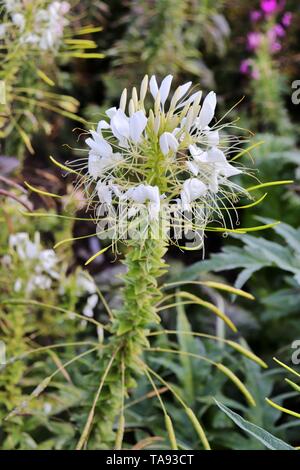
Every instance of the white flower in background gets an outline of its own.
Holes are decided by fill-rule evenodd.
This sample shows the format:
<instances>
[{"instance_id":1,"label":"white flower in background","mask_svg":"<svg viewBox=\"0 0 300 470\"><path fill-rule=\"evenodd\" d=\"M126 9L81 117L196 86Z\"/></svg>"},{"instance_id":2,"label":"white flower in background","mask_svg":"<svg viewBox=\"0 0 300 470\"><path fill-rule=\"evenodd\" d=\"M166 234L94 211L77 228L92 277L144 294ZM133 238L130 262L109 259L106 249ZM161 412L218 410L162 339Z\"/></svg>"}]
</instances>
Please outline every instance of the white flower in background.
<instances>
[{"instance_id":1,"label":"white flower in background","mask_svg":"<svg viewBox=\"0 0 300 470\"><path fill-rule=\"evenodd\" d=\"M77 165L82 171L87 170L87 193L92 199L96 206L103 204L121 208L126 203L129 207L128 214L130 218L137 217L143 218L143 207L148 215L148 224L156 221L167 212L162 210L162 205L177 202L185 210L197 210L197 205L205 221L214 220L216 215L224 224L224 200L228 199L230 207L240 196L248 196L247 192L230 179L242 172L241 167L236 168L228 158L238 151L241 140L226 134L226 125L216 123L215 114L217 102L216 94L212 91L208 93L201 106L202 91L191 92L191 81L181 85L171 95L172 75L167 75L159 85L155 76L145 76L138 90L134 87L129 95L127 89L123 90L118 107L109 108L106 112L106 118L99 121L96 130L90 130L91 136L85 141L89 148L87 163ZM155 102L148 108L147 93ZM96 188L91 193L90 188L93 180Z\"/></svg>"},{"instance_id":2,"label":"white flower in background","mask_svg":"<svg viewBox=\"0 0 300 470\"><path fill-rule=\"evenodd\" d=\"M21 263L25 274L23 278L17 277L13 288L16 293L23 293L30 295L38 290L47 290L51 289L54 281L59 282L58 286L58 294L62 296L70 289L74 289L74 275L66 276L63 266L60 265L59 260L54 250L50 249L44 249L41 245L39 232L35 232L33 241L31 241L28 232L21 232L9 235L9 247L11 251L11 255L6 254L1 259L2 264L9 266L11 270L15 264L14 256L16 256L18 261ZM93 317L93 312L98 302L97 288L94 279L83 271L75 272L76 294L79 299L85 298L86 302L83 308L83 315L89 317Z\"/></svg>"},{"instance_id":3,"label":"white flower in background","mask_svg":"<svg viewBox=\"0 0 300 470\"><path fill-rule=\"evenodd\" d=\"M83 315L84 315L91 318L92 317L94 316L94 309L96 306L98 302L98 295L96 294L92 294L92 295L88 297L87 302L84 308L83 309Z\"/></svg>"},{"instance_id":4,"label":"white flower in background","mask_svg":"<svg viewBox=\"0 0 300 470\"><path fill-rule=\"evenodd\" d=\"M54 1L47 5L45 1L43 9L43 1L39 7L28 13L27 8L31 7L30 3L10 0L5 0L4 4L10 18L13 27L17 29L20 35L20 44L31 44L44 51L58 47L64 34L64 28L69 24L69 20L65 16L70 10L70 3L63 1ZM9 26L8 22L5 29Z\"/></svg>"},{"instance_id":5,"label":"white flower in background","mask_svg":"<svg viewBox=\"0 0 300 470\"><path fill-rule=\"evenodd\" d=\"M84 271L79 271L77 277L78 297L82 297L89 294L85 305L83 309L83 315L90 317L90 318L94 316L94 310L98 302L98 296L96 293L97 289L94 280L88 275Z\"/></svg>"},{"instance_id":6,"label":"white flower in background","mask_svg":"<svg viewBox=\"0 0 300 470\"><path fill-rule=\"evenodd\" d=\"M52 282L55 279L59 279L58 263L58 259L54 251L50 249L42 249L39 232L35 232L33 241L30 240L28 232L20 232L9 236L9 248L15 252L18 258L26 268L29 275L26 285L18 278L14 286L14 290L18 292L22 290L23 286L27 294L29 294L35 290L38 289L46 290L51 288Z\"/></svg>"},{"instance_id":7,"label":"white flower in background","mask_svg":"<svg viewBox=\"0 0 300 470\"><path fill-rule=\"evenodd\" d=\"M26 21L24 15L20 13L16 13L12 15L12 22L18 27L20 31L23 31L25 27Z\"/></svg>"}]
</instances>

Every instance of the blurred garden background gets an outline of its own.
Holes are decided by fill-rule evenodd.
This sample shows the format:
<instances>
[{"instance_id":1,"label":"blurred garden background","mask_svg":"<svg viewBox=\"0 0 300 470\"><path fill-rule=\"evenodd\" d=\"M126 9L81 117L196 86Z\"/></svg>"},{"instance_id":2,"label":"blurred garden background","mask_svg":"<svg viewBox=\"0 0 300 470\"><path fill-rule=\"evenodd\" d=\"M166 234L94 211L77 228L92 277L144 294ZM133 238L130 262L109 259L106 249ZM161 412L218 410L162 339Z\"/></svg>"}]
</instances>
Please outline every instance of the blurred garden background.
<instances>
[{"instance_id":1,"label":"blurred garden background","mask_svg":"<svg viewBox=\"0 0 300 470\"><path fill-rule=\"evenodd\" d=\"M164 406L171 416L178 449L204 449L207 441L212 449L240 450L273 449L300 447L300 179L299 127L300 123L300 6L297 0L129 0L52 2L47 0L1 0L0 51L0 140L0 449L56 450L81 448L94 449L169 449L175 447ZM240 227L257 227L282 222L266 230L238 234L206 232L205 250L185 251L171 245L165 258L169 267L162 280L166 284L187 282L183 289L191 296L199 296L224 313L237 326L237 333L199 302L168 302L158 309L162 321L152 329L151 348L143 353L153 375L138 375L128 387L122 404L115 403L125 385L111 372L97 397L103 371L102 345L111 333L109 326L110 316L122 303L124 247L117 256L108 249L85 267L87 260L107 245L95 235L95 225L89 218L83 193L68 170L69 163L79 158L89 130L95 128L107 109L118 105L122 89L139 85L146 74L160 79L173 74L172 89L190 80L205 95L213 89L218 97L216 115L236 124L231 133L245 128L251 135L244 157L246 166L252 166L260 183L253 193L258 204L238 211ZM247 296L216 288L220 284L247 291ZM92 416L93 425L86 426Z\"/></svg>"}]
</instances>

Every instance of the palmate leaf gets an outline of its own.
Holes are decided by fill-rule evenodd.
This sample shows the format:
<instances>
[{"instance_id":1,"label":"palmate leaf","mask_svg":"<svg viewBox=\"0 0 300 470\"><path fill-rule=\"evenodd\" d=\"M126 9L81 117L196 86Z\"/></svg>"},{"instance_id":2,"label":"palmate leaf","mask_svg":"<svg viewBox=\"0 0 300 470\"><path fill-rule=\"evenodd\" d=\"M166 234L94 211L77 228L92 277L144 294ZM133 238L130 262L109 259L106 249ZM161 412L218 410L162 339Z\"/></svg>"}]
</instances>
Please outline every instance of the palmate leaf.
<instances>
[{"instance_id":1,"label":"palmate leaf","mask_svg":"<svg viewBox=\"0 0 300 470\"><path fill-rule=\"evenodd\" d=\"M295 281L300 285L300 229L296 229L286 224L279 224L272 229L285 240L287 247L277 242L267 240L261 237L255 237L247 234L239 235L231 235L235 238L243 242L243 247L231 246L225 246L221 253L213 254L209 260L200 261L185 269L183 273L180 273L180 280L193 280L198 278L202 273L225 271L234 269L243 268L239 274L234 284L236 288L241 288L254 273L265 267L275 267L293 274ZM272 223L273 219L258 218L265 223ZM177 277L171 280L176 281Z\"/></svg>"},{"instance_id":2,"label":"palmate leaf","mask_svg":"<svg viewBox=\"0 0 300 470\"><path fill-rule=\"evenodd\" d=\"M274 231L283 238L291 249L294 250L300 255L300 228L297 229L289 225L284 223L279 223L281 224L276 225L276 228L274 225ZM274 222L273 219L267 218L257 217L257 219L265 223L270 223Z\"/></svg>"},{"instance_id":3,"label":"palmate leaf","mask_svg":"<svg viewBox=\"0 0 300 470\"><path fill-rule=\"evenodd\" d=\"M216 400L215 399L216 404L238 427L253 437L259 440L267 449L272 450L295 450L294 448L280 439L279 439L262 428L249 422L236 413L232 411L232 410Z\"/></svg>"}]
</instances>

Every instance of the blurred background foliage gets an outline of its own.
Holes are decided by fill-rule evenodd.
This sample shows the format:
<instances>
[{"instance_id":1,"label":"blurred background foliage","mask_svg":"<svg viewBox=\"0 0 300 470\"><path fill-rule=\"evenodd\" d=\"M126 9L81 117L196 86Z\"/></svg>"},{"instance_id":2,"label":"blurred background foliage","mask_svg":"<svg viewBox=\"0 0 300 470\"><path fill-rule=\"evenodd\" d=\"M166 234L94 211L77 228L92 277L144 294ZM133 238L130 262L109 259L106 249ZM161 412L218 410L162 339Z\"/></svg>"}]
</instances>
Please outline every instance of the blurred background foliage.
<instances>
[{"instance_id":1,"label":"blurred background foliage","mask_svg":"<svg viewBox=\"0 0 300 470\"><path fill-rule=\"evenodd\" d=\"M300 6L296 0L286 0L267 22L253 19L253 12L260 12L260 1L246 2L239 0L109 0L86 0L73 5L75 35L83 26L96 27L84 37L93 42L105 58L72 57L47 59L37 65L55 84L51 89L65 112L66 107L80 120L75 130L72 115L47 109L28 108L23 116L34 115L24 126L25 136L15 131L1 133L0 179L1 217L0 250L0 339L6 343L8 365L0 367L0 443L2 449L70 449L75 447L89 412L99 382L98 371L102 353L93 346L102 342L107 314L102 298L113 308L119 306L122 266L108 251L93 263L88 274L82 267L85 261L102 246L96 236L62 245L55 250L54 275L42 288L41 279L29 292L27 286L34 272L41 276L41 253L63 239L91 234L95 228L92 223L54 217L50 214L85 216L80 193L73 200L70 176L61 178L61 172L50 163L49 154L62 163L76 157L76 148L83 146L82 134L98 121L106 108L115 105L122 89L138 83L144 74L175 75L174 85L190 79L205 91L215 90L219 98L218 114L232 106L231 119L239 119L238 125L253 132L253 142L261 143L245 158L253 159L260 181L293 180L293 184L257 190L256 197L267 195L260 205L239 213L241 227L278 220L283 223L264 233L223 237L212 234L207 238L205 253L179 251L171 248L168 255L169 270L168 281L216 280L244 288L255 296L254 302L191 284L185 289L196 295L201 290L216 306L221 306L238 327L238 335L231 332L199 305L187 305L185 310L166 309L162 313L162 323L170 335L161 330L153 339L153 346L166 352L146 352L150 367L170 383L202 422L213 449L262 449L265 444L243 430L215 404L214 398L253 424L294 446L299 446L299 419L271 406L264 398L270 397L280 406L300 412L299 392L283 380L288 372L271 358L275 356L291 365L292 342L300 338L300 192L299 105L291 103L292 81L299 79ZM159 403L147 379L142 376L125 405L126 415L125 448L168 449L164 420ZM183 449L201 449L198 437L170 391L157 380L157 386L175 424L177 441ZM240 342L254 352L270 366L265 370L222 343L203 337L183 335L182 331L201 332ZM228 366L240 377L256 400L256 407L249 406L225 374L210 363L198 359L197 354ZM269 29L281 23L284 13L291 13L291 20L274 51L265 45ZM37 257L23 257L13 245L12 236L28 233L27 246L36 238ZM92 449L105 448L106 424L97 419L87 446ZM46 89L49 85L25 69L27 87ZM24 180L44 191L65 196L54 200L27 191ZM261 42L254 47L249 44L249 33L261 34ZM101 417L101 408L112 399L105 391L96 411ZM190 354L176 356L167 351L171 348L183 350ZM40 218L27 215L33 209L40 212ZM299 384L299 376L295 375L292 380ZM71 97L62 102L61 94ZM8 111L1 109L1 119Z\"/></svg>"}]
</instances>

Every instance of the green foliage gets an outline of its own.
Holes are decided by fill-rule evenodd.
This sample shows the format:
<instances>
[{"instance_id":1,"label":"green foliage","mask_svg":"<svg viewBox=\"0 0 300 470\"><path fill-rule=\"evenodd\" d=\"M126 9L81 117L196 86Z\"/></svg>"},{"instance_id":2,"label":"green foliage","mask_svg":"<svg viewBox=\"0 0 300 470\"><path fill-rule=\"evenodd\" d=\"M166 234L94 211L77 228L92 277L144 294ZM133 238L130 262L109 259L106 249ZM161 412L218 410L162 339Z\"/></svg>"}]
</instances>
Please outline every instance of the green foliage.
<instances>
[{"instance_id":1,"label":"green foliage","mask_svg":"<svg viewBox=\"0 0 300 470\"><path fill-rule=\"evenodd\" d=\"M244 431L249 434L253 436L263 443L266 448L272 450L296 450L286 443L269 433L263 429L247 421L224 405L216 401L216 403L221 410L238 426Z\"/></svg>"}]
</instances>

